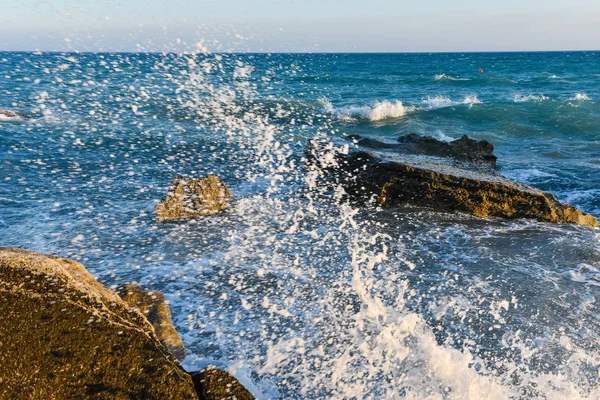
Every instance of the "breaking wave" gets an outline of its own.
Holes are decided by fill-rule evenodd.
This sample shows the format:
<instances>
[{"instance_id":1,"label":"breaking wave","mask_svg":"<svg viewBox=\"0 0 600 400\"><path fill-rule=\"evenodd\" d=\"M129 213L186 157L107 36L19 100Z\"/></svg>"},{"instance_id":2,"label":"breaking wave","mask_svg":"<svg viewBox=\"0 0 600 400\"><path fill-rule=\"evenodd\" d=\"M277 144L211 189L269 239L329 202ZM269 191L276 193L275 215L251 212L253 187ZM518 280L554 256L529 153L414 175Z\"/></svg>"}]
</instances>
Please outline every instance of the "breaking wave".
<instances>
[{"instance_id":1,"label":"breaking wave","mask_svg":"<svg viewBox=\"0 0 600 400\"><path fill-rule=\"evenodd\" d=\"M573 97L569 99L572 101L592 101L592 100L587 94L583 93L578 93Z\"/></svg>"},{"instance_id":2,"label":"breaking wave","mask_svg":"<svg viewBox=\"0 0 600 400\"><path fill-rule=\"evenodd\" d=\"M401 100L391 101L385 100L376 102L371 105L357 106L345 106L336 109L331 102L325 99L320 99L325 112L336 116L342 120L350 121L359 119L368 120L373 122L378 121L403 117L408 113L415 111L415 106L405 106Z\"/></svg>"},{"instance_id":3,"label":"breaking wave","mask_svg":"<svg viewBox=\"0 0 600 400\"><path fill-rule=\"evenodd\" d=\"M452 81L468 81L471 79L458 77L448 75L441 73L443 74L437 74L434 76L434 80L439 81L445 80Z\"/></svg>"},{"instance_id":4,"label":"breaking wave","mask_svg":"<svg viewBox=\"0 0 600 400\"><path fill-rule=\"evenodd\" d=\"M471 106L475 104L481 104L481 102L476 95L466 95L462 100L458 101L453 100L448 97L444 96L429 97L422 102L427 109L435 109L454 106L459 105L467 105Z\"/></svg>"},{"instance_id":5,"label":"breaking wave","mask_svg":"<svg viewBox=\"0 0 600 400\"><path fill-rule=\"evenodd\" d=\"M367 120L372 122L403 117L411 113L422 110L431 110L460 105L466 105L471 106L482 103L476 95L467 95L463 99L456 101L444 96L430 97L421 101L421 106L411 105L406 105L402 101L398 100L391 101L387 100L377 101L370 105L357 106L353 105L336 108L330 101L324 98L320 99L319 101L325 113L332 115L343 121L350 122L360 120Z\"/></svg>"},{"instance_id":6,"label":"breaking wave","mask_svg":"<svg viewBox=\"0 0 600 400\"><path fill-rule=\"evenodd\" d=\"M542 94L536 95L529 95L515 94L513 98L514 103L533 102L541 102L549 100L549 97L546 96Z\"/></svg>"}]
</instances>

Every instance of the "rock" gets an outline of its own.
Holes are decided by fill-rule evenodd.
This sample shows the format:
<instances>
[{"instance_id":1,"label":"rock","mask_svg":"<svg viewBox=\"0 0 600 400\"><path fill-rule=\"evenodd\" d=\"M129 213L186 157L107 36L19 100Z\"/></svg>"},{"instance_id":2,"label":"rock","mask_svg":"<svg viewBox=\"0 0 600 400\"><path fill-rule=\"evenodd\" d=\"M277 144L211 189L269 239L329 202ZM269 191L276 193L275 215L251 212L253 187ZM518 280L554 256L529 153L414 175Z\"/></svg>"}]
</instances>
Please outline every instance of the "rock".
<instances>
[{"instance_id":1,"label":"rock","mask_svg":"<svg viewBox=\"0 0 600 400\"><path fill-rule=\"evenodd\" d=\"M0 109L0 121L9 121L27 119L25 115L9 110Z\"/></svg>"},{"instance_id":2,"label":"rock","mask_svg":"<svg viewBox=\"0 0 600 400\"><path fill-rule=\"evenodd\" d=\"M181 361L185 357L185 349L183 343L172 322L171 314L169 306L163 294L156 291L146 291L137 285L127 284L117 288L117 292L124 301L141 312L152 325L158 338L163 346L173 355Z\"/></svg>"},{"instance_id":3,"label":"rock","mask_svg":"<svg viewBox=\"0 0 600 400\"><path fill-rule=\"evenodd\" d=\"M497 157L493 154L494 146L490 143L484 140L479 141L472 139L465 135L460 139L450 142L441 141L430 136L422 136L413 133L398 138L396 143L386 143L374 139L364 138L357 135L350 136L359 146L375 149L390 149L397 153L406 154L415 154L450 158L458 161L457 166L462 166L466 168L491 171L496 169L496 165ZM465 162L469 164L464 165Z\"/></svg>"},{"instance_id":4,"label":"rock","mask_svg":"<svg viewBox=\"0 0 600 400\"><path fill-rule=\"evenodd\" d=\"M163 222L190 219L211 215L222 211L228 208L229 203L233 198L228 188L220 179L213 175L206 178L189 179L177 176L172 183L167 194L155 208L157 222Z\"/></svg>"},{"instance_id":5,"label":"rock","mask_svg":"<svg viewBox=\"0 0 600 400\"><path fill-rule=\"evenodd\" d=\"M164 350L151 325L142 314L120 299L118 295L97 282L79 262L19 249L2 248L0 252L0 314L2 318L0 325L0 398L73 399L91 398L110 399L196 399L197 395L190 375L183 371L175 359Z\"/></svg>"},{"instance_id":6,"label":"rock","mask_svg":"<svg viewBox=\"0 0 600 400\"><path fill-rule=\"evenodd\" d=\"M526 218L555 223L572 223L597 227L599 222L593 216L586 214L571 206L560 202L552 195L529 186L517 183L484 168L475 168L478 162L490 163L489 146L464 137L451 146L447 157L429 157L422 154L409 154L405 148L398 152L393 145L368 139L368 148L382 150L366 151L354 146L340 145L345 151L336 151L332 145L310 141L305 152L308 162L327 175L332 176L340 182L350 197L354 199L375 198L380 205L395 206L409 204L428 207L439 210L464 212L481 217ZM417 153L429 139L402 139L410 143L418 143ZM468 163L457 166L453 157L462 157ZM435 152L425 145L427 156ZM464 155L469 149L474 149L471 156ZM471 170L465 169L465 165L472 166ZM359 145L365 142L358 140Z\"/></svg>"},{"instance_id":7,"label":"rock","mask_svg":"<svg viewBox=\"0 0 600 400\"><path fill-rule=\"evenodd\" d=\"M196 388L200 400L254 400L254 396L249 391L243 387L239 381L227 372L220 370L210 368L192 374L192 378Z\"/></svg>"}]
</instances>

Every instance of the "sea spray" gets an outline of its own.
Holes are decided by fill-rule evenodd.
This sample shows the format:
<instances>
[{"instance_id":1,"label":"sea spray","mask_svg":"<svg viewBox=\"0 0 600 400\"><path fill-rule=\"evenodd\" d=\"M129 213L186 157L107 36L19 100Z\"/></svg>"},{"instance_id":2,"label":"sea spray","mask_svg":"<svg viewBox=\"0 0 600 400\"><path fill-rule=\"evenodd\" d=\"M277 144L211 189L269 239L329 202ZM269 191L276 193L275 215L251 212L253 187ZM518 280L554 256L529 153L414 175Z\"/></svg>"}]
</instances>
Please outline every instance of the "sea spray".
<instances>
[{"instance_id":1,"label":"sea spray","mask_svg":"<svg viewBox=\"0 0 600 400\"><path fill-rule=\"evenodd\" d=\"M19 67L32 83L16 76L2 82L6 106L36 114L33 124L3 122L0 187L3 245L23 246L80 259L106 284L134 281L165 293L189 353L185 366L191 370L212 364L231 370L260 398L465 398L486 396L490 398L598 398L598 295L595 283L600 257L596 231L524 221L503 221L411 208L395 210L347 203L342 189L302 161L306 140L316 137L324 143L347 132L389 136L390 141L414 128L417 133L494 137L503 172L535 168L554 177L536 174L540 187L576 201L592 210L597 204L594 156L596 102L584 102L578 109L563 106L577 89L542 91L556 101L513 103L515 78L506 87L498 80L492 89L484 82L453 83L450 92L404 60L418 60L413 65L442 62L439 55L350 55L351 59L372 61L368 74L385 75L387 70L405 69L410 75L408 82L372 86L337 55L214 55L199 50L196 54L9 54L1 76ZM195 176L217 173L237 197L228 213L179 225L156 226L152 211L175 174ZM385 99L419 109L374 123L358 114L347 121L334 113L323 114L318 97L332 98L332 108L373 106ZM441 96L458 103L475 92L485 104L427 109L421 100ZM303 82L305 75L319 75L325 69L333 76L321 87ZM347 151L347 147L330 143L318 162L335 163L334 152ZM544 164L542 153L559 149L564 156ZM583 82L578 87L594 99L599 95ZM519 93L539 93L523 84ZM465 66L459 76L470 76Z\"/></svg>"},{"instance_id":2,"label":"sea spray","mask_svg":"<svg viewBox=\"0 0 600 400\"><path fill-rule=\"evenodd\" d=\"M231 304L231 312L222 313L211 329L190 329L204 338L201 347L218 345L221 355L213 361L230 369L267 398L425 398L517 398L524 392L578 396L578 389L565 379L549 378L529 370L525 365L525 344L519 345L519 336L504 335L504 340L523 357L512 362L497 355L485 360L469 339L457 341L464 335L475 337L478 333L467 330L443 337L435 334L430 323L411 305L428 297L412 284L415 265L405 258L403 247L376 222L366 219L363 211L346 202L343 188L323 178L317 169L306 168L291 149L295 144L285 127L271 122L260 103L250 108L244 102L257 96L251 85L238 76L235 85L224 84L212 74L226 73L226 69L218 66L222 60L216 57L192 66L192 79L180 86L190 99L181 102L210 123L213 132L221 132L241 154L227 154L234 160L243 155L246 166L243 178L257 185L244 194L232 211L235 224L224 223L222 228L230 227L226 237L229 247L209 257L209 271L229 278L211 285L212 300L200 306L200 310L214 308L224 310L223 304ZM470 295L461 301L456 293L448 299L445 313L438 310L439 323L445 321L447 312L466 318L471 312L484 309ZM510 298L489 302L487 317L499 327L507 323L502 314L511 307ZM331 166L336 161L332 154L346 149L329 145L317 162ZM324 121L322 126L313 127L317 139L327 143L332 123ZM441 292L458 290L459 281L449 280L436 289ZM441 297L429 301L428 310L445 301ZM191 320L218 317L212 313L203 318L196 312ZM199 352L187 362L192 364L203 357ZM477 293L484 288L464 281ZM547 387L551 380L556 382L556 388ZM198 339L186 336L193 344ZM517 385L511 382L518 375Z\"/></svg>"}]
</instances>

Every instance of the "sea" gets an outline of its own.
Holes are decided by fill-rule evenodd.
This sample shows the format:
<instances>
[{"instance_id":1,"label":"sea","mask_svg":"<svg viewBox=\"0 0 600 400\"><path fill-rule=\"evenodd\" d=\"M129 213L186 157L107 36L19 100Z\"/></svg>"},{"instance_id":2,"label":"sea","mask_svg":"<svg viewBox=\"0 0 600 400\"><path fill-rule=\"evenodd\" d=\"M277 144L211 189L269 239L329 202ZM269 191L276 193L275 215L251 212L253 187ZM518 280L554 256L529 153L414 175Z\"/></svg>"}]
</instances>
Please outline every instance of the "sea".
<instances>
[{"instance_id":1,"label":"sea","mask_svg":"<svg viewBox=\"0 0 600 400\"><path fill-rule=\"evenodd\" d=\"M458 213L433 211L415 204L393 209L347 202L339 185L305 166L304 149L309 139L336 140L355 134L391 142L411 132L449 142L465 135L494 144L499 174L551 193L560 199L600 218L600 52L339 54L81 53L0 52L0 109L15 111L21 116L0 115L0 246L24 248L79 260L105 286L133 283L164 293L170 304L175 325L188 351L182 366L193 371L210 365L229 370L259 399L600 399L600 231L582 226L476 217ZM154 210L175 176L200 177L215 174L227 184L235 198L227 212L187 222L156 224Z\"/></svg>"}]
</instances>

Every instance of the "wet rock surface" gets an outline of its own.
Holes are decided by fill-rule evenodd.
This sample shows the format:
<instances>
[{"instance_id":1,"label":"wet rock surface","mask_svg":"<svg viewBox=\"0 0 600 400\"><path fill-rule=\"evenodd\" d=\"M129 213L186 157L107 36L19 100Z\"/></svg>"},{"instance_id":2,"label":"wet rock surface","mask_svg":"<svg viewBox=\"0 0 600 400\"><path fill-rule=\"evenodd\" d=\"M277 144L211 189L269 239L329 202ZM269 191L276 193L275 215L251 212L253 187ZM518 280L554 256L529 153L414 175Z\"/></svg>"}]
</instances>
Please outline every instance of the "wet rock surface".
<instances>
[{"instance_id":1,"label":"wet rock surface","mask_svg":"<svg viewBox=\"0 0 600 400\"><path fill-rule=\"evenodd\" d=\"M117 288L117 292L124 301L141 312L152 325L158 338L165 349L179 360L185 358L185 349L183 343L172 322L171 314L169 306L163 294L156 291L148 291L136 285L128 284Z\"/></svg>"},{"instance_id":2,"label":"wet rock surface","mask_svg":"<svg viewBox=\"0 0 600 400\"><path fill-rule=\"evenodd\" d=\"M197 218L218 213L228 208L229 202L234 198L225 184L217 176L209 176L205 178L189 179L177 175L170 186L167 194L155 208L156 218L156 222L172 222Z\"/></svg>"},{"instance_id":3,"label":"wet rock surface","mask_svg":"<svg viewBox=\"0 0 600 400\"><path fill-rule=\"evenodd\" d=\"M0 109L0 121L5 120L14 120L27 119L28 117L24 115L14 111L4 109Z\"/></svg>"},{"instance_id":4,"label":"wet rock surface","mask_svg":"<svg viewBox=\"0 0 600 400\"><path fill-rule=\"evenodd\" d=\"M352 199L375 199L380 205L391 206L413 205L428 207L439 210L464 212L481 217L525 218L554 223L571 223L598 227L596 218L558 200L552 195L529 186L517 183L497 174L494 170L496 159L490 155L494 148L489 143L476 141L466 137L450 143L441 142L432 138L408 136L399 139L399 144L382 142L372 139L351 137L356 145L341 142L332 144L310 141L305 152L308 162L325 174L338 180Z\"/></svg>"},{"instance_id":5,"label":"wet rock surface","mask_svg":"<svg viewBox=\"0 0 600 400\"><path fill-rule=\"evenodd\" d=\"M497 157L493 154L494 146L490 143L484 140L480 141L475 140L465 135L460 139L455 140L451 142L444 142L430 136L422 136L412 133L408 135L399 137L395 143L388 143L377 140L354 135L349 137L361 147L376 149L387 149L399 154L413 154L446 158L446 162L452 159L456 166L461 166L469 169L480 170L490 172L496 170L496 165Z\"/></svg>"},{"instance_id":6,"label":"wet rock surface","mask_svg":"<svg viewBox=\"0 0 600 400\"><path fill-rule=\"evenodd\" d=\"M197 395L191 378L161 345L152 326L142 314L125 303L119 296L96 281L79 262L18 249L2 248L0 252L0 313L2 320L0 327L0 398L71 399L95 398L104 399L196 399Z\"/></svg>"},{"instance_id":7,"label":"wet rock surface","mask_svg":"<svg viewBox=\"0 0 600 400\"><path fill-rule=\"evenodd\" d=\"M220 370L209 368L192 374L192 378L194 382L200 400L254 400L254 396L240 384L241 383L227 372Z\"/></svg>"}]
</instances>

